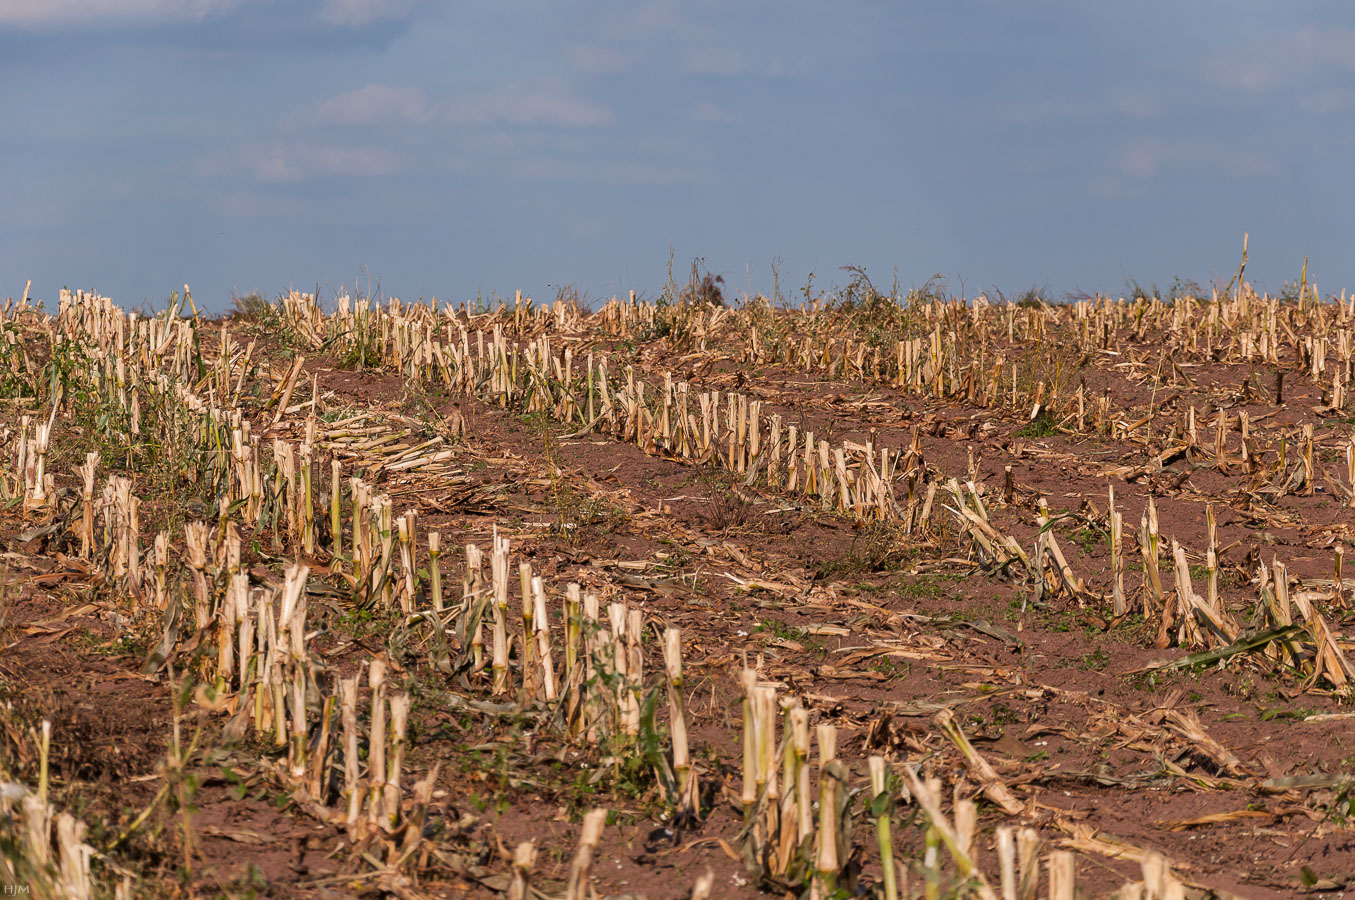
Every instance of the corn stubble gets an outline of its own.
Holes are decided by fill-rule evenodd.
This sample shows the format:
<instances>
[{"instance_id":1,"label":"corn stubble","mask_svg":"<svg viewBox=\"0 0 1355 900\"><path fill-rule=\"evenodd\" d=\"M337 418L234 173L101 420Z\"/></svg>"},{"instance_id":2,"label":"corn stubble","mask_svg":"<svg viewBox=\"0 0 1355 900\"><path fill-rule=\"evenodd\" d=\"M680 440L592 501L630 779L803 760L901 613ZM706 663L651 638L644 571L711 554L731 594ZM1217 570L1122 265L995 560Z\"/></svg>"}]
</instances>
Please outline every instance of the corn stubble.
<instances>
[{"instance_id":1,"label":"corn stubble","mask_svg":"<svg viewBox=\"0 0 1355 900\"><path fill-rule=\"evenodd\" d=\"M415 895L420 872L444 857L432 836L440 764L410 772L420 687L384 652L340 673L323 654L313 575L336 580L344 606L399 622L470 709L514 716L599 760L615 780L636 759L674 828L700 826L710 796L688 741L691 705L680 630L610 591L546 580L504 533L446 550L461 577L444 576L443 540L391 486L392 473L456 479L454 443L468 438L465 420L442 421L431 439L397 414L326 415L325 389L299 352L279 370L264 366L255 340L242 347L224 321L208 346L208 324L176 302L160 316L131 315L98 295L63 291L56 316L7 306L6 320L39 325L52 361L41 371L25 348L0 341L0 375L37 403L8 428L0 497L29 520L65 517L73 558L125 614L159 621L142 675L191 680L195 704L227 718L226 731L260 753L259 770L310 816L343 832L356 876L398 895ZM1319 465L1322 440L1310 423L1282 432L1238 410L1158 409L1157 388L1191 381L1176 360L1158 360L1147 417L1073 381L1062 355L1119 352L1119 334L1167 333L1182 353L1290 368L1321 389L1321 411L1335 415L1347 408L1355 299L1324 303L1305 285L1289 306L1246 289L1239 270L1236 288L1195 302L1085 300L1062 308L931 300L898 306L908 326L886 342L843 311L813 303L781 313L612 300L586 319L575 304L518 302L491 312L342 297L330 314L311 296L291 291L266 307L301 349L545 420L687 466L708 468L795 506L888 528L901 539L940 550L1018 586L1034 600L1152 621L1158 646L1192 651L1181 666L1245 657L1251 664L1294 675L1303 688L1348 691L1354 676L1329 615L1347 605L1341 545L1334 546L1329 589L1293 579L1279 557L1257 562L1250 620L1224 594L1215 507L1205 509L1205 546L1193 549L1163 529L1152 495L1126 536L1124 502L1110 485L1103 510L1062 513L1022 491L1007 465L1001 486L985 485L973 450L965 472L941 472L918 429L896 447L873 428L851 440L832 437L751 391L702 389L697 375L647 371L608 341L582 345L563 336L589 330L612 339L662 335L700 357L719 339L748 367L782 366L1013 416L1025 436L1098 435L1144 448L1146 463L1104 466L1108 479L1156 477L1176 461L1247 479L1246 496L1269 504L1326 491L1355 506L1355 437L1344 443L1345 471L1334 478ZM1078 896L1079 853L1106 855L1104 841L1059 815L1038 815L1028 792L1005 782L947 709L934 716L934 731L953 747L959 770L891 751L866 757L758 662L739 672L741 733L737 855L761 887L811 898L975 896L1019 900ZM41 723L37 788L5 771L10 840L0 875L54 897L131 896L131 882L90 845L87 826L52 802L48 765L53 723ZM59 427L81 404L99 408L131 439L154 430L173 451L152 461L209 493L210 513L167 519L143 534L157 500L124 474L137 450L111 439L89 450ZM163 791L117 838L123 846L177 790L185 870L193 868L188 768L199 739L183 740L176 713ZM590 898L610 810L583 811L574 856L559 867L567 900ZM1122 847L1142 868L1119 897L1176 898L1186 889L1159 853ZM1240 779L1247 768L1188 714L1172 709L1158 724ZM538 897L540 847L530 839L500 853L509 898ZM1109 577L1075 567L1073 521L1110 543ZM718 896L712 875L698 874L691 896ZM263 577L244 563L268 553L277 570ZM901 837L916 827L921 854L900 851ZM981 830L979 799L1003 824Z\"/></svg>"}]
</instances>

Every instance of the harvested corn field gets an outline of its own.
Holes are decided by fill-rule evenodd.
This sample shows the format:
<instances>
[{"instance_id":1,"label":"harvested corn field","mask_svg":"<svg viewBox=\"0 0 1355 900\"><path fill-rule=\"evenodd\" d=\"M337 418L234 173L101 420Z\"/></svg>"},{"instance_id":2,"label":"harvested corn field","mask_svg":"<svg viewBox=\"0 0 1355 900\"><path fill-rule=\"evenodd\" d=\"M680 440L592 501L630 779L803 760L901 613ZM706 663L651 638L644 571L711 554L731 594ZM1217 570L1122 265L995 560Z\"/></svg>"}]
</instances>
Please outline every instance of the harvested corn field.
<instances>
[{"instance_id":1,"label":"harvested corn field","mask_svg":"<svg viewBox=\"0 0 1355 900\"><path fill-rule=\"evenodd\" d=\"M3 577L0 744L7 809L0 880L49 896L661 898L742 897L1284 897L1341 892L1355 867L1350 637L1355 584L1342 563L1355 515L1355 405L1349 401L1355 298L1257 295L1240 273L1210 296L1022 304L881 293L865 278L796 306L752 296L736 308L713 303L697 282L656 302L616 298L591 311L569 298L456 305L293 293L241 302L228 317L204 317L186 293L149 316L84 291L6 303L0 357Z\"/></svg>"}]
</instances>

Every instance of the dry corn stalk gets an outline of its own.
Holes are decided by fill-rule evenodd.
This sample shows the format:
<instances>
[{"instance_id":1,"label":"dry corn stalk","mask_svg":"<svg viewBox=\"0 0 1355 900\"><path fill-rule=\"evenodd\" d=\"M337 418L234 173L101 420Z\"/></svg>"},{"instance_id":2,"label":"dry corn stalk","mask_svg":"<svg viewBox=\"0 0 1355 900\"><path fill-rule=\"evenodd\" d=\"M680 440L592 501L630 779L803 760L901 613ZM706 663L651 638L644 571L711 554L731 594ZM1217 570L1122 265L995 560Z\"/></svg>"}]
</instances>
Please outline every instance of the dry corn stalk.
<instances>
[{"instance_id":1,"label":"dry corn stalk","mask_svg":"<svg viewBox=\"0 0 1355 900\"><path fill-rule=\"evenodd\" d=\"M882 876L886 900L897 900L900 895L896 872L891 827L893 801L888 791L887 778L887 763L882 756L871 756L868 761L870 774L871 812L876 818L877 837L881 856ZM907 888L905 884L904 888L905 896Z\"/></svg>"},{"instance_id":2,"label":"dry corn stalk","mask_svg":"<svg viewBox=\"0 0 1355 900\"><path fill-rule=\"evenodd\" d=\"M685 708L683 694L684 682L682 664L680 628L668 627L664 635L664 654L670 711L670 725L672 748L672 766L676 783L676 803L683 818L697 814L695 802L697 794L693 784L687 736Z\"/></svg>"},{"instance_id":3,"label":"dry corn stalk","mask_svg":"<svg viewBox=\"0 0 1355 900\"><path fill-rule=\"evenodd\" d=\"M593 809L584 815L578 846L569 870L565 894L566 900L587 900L589 889L589 875L594 854L601 837L608 813L606 809Z\"/></svg>"},{"instance_id":4,"label":"dry corn stalk","mask_svg":"<svg viewBox=\"0 0 1355 900\"><path fill-rule=\"evenodd\" d=\"M965 850L955 829L944 815L936 792L922 781L910 767L903 767L902 774L913 797L925 813L936 836L945 847L955 863L962 878L970 879L975 894L984 900L997 900L997 896L988 883L982 872L978 870L973 859ZM935 868L935 861L929 866Z\"/></svg>"},{"instance_id":5,"label":"dry corn stalk","mask_svg":"<svg viewBox=\"0 0 1355 900\"><path fill-rule=\"evenodd\" d=\"M1011 815L1021 815L1026 807L1013 796L992 767L974 748L955 721L953 713L947 709L937 713L936 719L938 726L963 754L973 776L982 785L985 796L1005 812Z\"/></svg>"}]
</instances>

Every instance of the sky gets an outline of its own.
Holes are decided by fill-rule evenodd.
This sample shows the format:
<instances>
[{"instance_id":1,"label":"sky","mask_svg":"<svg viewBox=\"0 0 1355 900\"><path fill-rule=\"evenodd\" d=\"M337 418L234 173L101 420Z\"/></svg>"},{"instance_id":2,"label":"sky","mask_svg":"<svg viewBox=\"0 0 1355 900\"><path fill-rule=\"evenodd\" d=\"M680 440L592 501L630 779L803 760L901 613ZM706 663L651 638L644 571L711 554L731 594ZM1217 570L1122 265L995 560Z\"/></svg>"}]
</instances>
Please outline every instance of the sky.
<instances>
[{"instance_id":1,"label":"sky","mask_svg":"<svg viewBox=\"0 0 1355 900\"><path fill-rule=\"evenodd\" d=\"M843 266L862 266L877 285L920 286L936 273L953 295L1124 293L1127 283L1226 282L1238 265L1244 231L1250 234L1249 281L1275 293L1307 267L1323 294L1355 287L1355 9L1347 0L1142 2L802 0L498 2L398 0L0 0L0 297L19 296L30 278L34 297L54 301L61 286L100 291L126 306L159 305L186 282L209 311L229 310L232 295L301 289L456 301L522 291L544 301L569 284L596 302L633 289L652 299L699 260L736 295L779 289L788 299L847 281Z\"/></svg>"}]
</instances>

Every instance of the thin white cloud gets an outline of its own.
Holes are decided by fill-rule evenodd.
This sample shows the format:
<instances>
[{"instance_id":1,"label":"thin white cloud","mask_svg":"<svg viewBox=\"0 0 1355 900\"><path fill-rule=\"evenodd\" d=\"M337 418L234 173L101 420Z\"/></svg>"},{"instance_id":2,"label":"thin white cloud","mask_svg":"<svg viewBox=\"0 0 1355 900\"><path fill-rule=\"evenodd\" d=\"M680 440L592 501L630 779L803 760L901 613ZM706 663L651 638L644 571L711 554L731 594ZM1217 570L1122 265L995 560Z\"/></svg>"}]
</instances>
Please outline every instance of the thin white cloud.
<instances>
[{"instance_id":1,"label":"thin white cloud","mask_svg":"<svg viewBox=\"0 0 1355 900\"><path fill-rule=\"evenodd\" d=\"M378 177L396 174L401 168L398 157L386 147L348 147L316 142L286 141L273 141L261 143L246 143L203 160L199 166L200 173L208 175L245 175L257 181L269 183L299 181L316 177Z\"/></svg>"},{"instance_id":2,"label":"thin white cloud","mask_svg":"<svg viewBox=\"0 0 1355 900\"><path fill-rule=\"evenodd\" d=\"M1239 48L1215 54L1204 61L1203 69L1206 79L1219 86L1245 93L1259 93L1310 82L1332 69L1347 72L1355 71L1355 28L1320 28L1308 26L1276 41L1249 48Z\"/></svg>"},{"instance_id":3,"label":"thin white cloud","mask_svg":"<svg viewBox=\"0 0 1355 900\"><path fill-rule=\"evenodd\" d=\"M672 0L652 0L648 2L628 8L619 14L608 18L601 25L601 32L606 38L625 41L634 41L659 35L687 39L705 39L711 36L711 30L691 24L680 12L681 4Z\"/></svg>"},{"instance_id":4,"label":"thin white cloud","mask_svg":"<svg viewBox=\"0 0 1355 900\"><path fill-rule=\"evenodd\" d=\"M0 26L13 26L37 29L53 27L113 24L136 24L193 21L233 11L245 0L3 0L0 4Z\"/></svg>"},{"instance_id":5,"label":"thin white cloud","mask_svg":"<svg viewBox=\"0 0 1355 900\"><path fill-rule=\"evenodd\" d=\"M293 201L270 194L253 191L231 191L215 198L214 205L224 215L237 218L272 218L286 216L298 212Z\"/></svg>"},{"instance_id":6,"label":"thin white cloud","mask_svg":"<svg viewBox=\"0 0 1355 900\"><path fill-rule=\"evenodd\" d=\"M321 21L327 24L344 27L360 27L386 21L400 21L410 17L420 4L422 0L322 0L318 16Z\"/></svg>"},{"instance_id":7,"label":"thin white cloud","mask_svg":"<svg viewBox=\"0 0 1355 900\"><path fill-rule=\"evenodd\" d=\"M1267 91L1276 86L1281 77L1283 66L1269 56L1222 53L1210 57L1204 61L1204 74L1207 80L1218 86L1246 93L1257 93Z\"/></svg>"},{"instance_id":8,"label":"thin white cloud","mask_svg":"<svg viewBox=\"0 0 1355 900\"><path fill-rule=\"evenodd\" d=\"M1129 93L1121 96L1113 102L1112 107L1117 113L1130 118L1139 119L1149 119L1159 117L1163 112L1163 106L1158 100L1146 94L1140 93Z\"/></svg>"},{"instance_id":9,"label":"thin white cloud","mask_svg":"<svg viewBox=\"0 0 1355 900\"><path fill-rule=\"evenodd\" d=\"M1335 67L1349 71L1355 71L1355 28L1318 28L1314 26L1307 26L1294 34L1289 42L1300 59L1306 59L1316 64Z\"/></svg>"},{"instance_id":10,"label":"thin white cloud","mask_svg":"<svg viewBox=\"0 0 1355 900\"><path fill-rule=\"evenodd\" d=\"M69 28L120 27L188 23L255 10L263 11L274 4L268 0L0 0L0 27L14 27L35 30L56 30ZM303 15L310 15L317 24L333 27L358 28L381 22L400 21L412 16L426 0L311 0L301 4Z\"/></svg>"},{"instance_id":11,"label":"thin white cloud","mask_svg":"<svg viewBox=\"0 0 1355 900\"><path fill-rule=\"evenodd\" d=\"M307 124L347 126L375 125L396 122L417 125L439 122L452 125L479 126L498 124L524 126L554 126L566 128L592 128L611 124L615 118L610 108L579 96L560 80L548 80L525 84L502 85L480 93L434 99L418 88L373 84L329 98L294 115L294 121Z\"/></svg>"},{"instance_id":12,"label":"thin white cloud","mask_svg":"<svg viewBox=\"0 0 1355 900\"><path fill-rule=\"evenodd\" d=\"M1123 144L1110 158L1110 167L1117 177L1140 181L1151 180L1164 171L1172 170L1208 168L1234 178L1250 178L1266 176L1275 172L1275 166L1266 155L1256 150L1209 140L1185 138L1166 138L1149 136L1131 139Z\"/></svg>"},{"instance_id":13,"label":"thin white cloud","mask_svg":"<svg viewBox=\"0 0 1355 900\"><path fill-rule=\"evenodd\" d=\"M1325 115L1349 112L1355 109L1355 91L1341 88L1330 88L1317 91L1301 98L1299 102L1300 106L1304 111L1314 115Z\"/></svg>"},{"instance_id":14,"label":"thin white cloud","mask_svg":"<svg viewBox=\"0 0 1355 900\"><path fill-rule=\"evenodd\" d=\"M517 177L529 179L583 181L609 184L656 185L686 184L709 181L710 175L693 167L666 165L635 161L599 162L588 160L568 160L552 157L542 157L523 160L509 167L511 174Z\"/></svg>"},{"instance_id":15,"label":"thin white cloud","mask_svg":"<svg viewBox=\"0 0 1355 900\"><path fill-rule=\"evenodd\" d=\"M685 66L687 71L696 74L729 76L743 74L752 71L752 64L744 55L735 49L725 48L699 48L692 51L686 59Z\"/></svg>"},{"instance_id":16,"label":"thin white cloud","mask_svg":"<svg viewBox=\"0 0 1355 900\"><path fill-rule=\"evenodd\" d=\"M1037 99L1004 103L994 118L1000 123L1021 126L1031 126L1062 119L1084 118L1091 109L1086 101L1080 98L1068 97L1043 97Z\"/></svg>"},{"instance_id":17,"label":"thin white cloud","mask_svg":"<svg viewBox=\"0 0 1355 900\"><path fill-rule=\"evenodd\" d=\"M626 71L634 66L638 58L634 53L613 47L594 44L575 44L566 48L566 59L571 69L584 74L595 75L615 74Z\"/></svg>"},{"instance_id":18,"label":"thin white cloud","mask_svg":"<svg viewBox=\"0 0 1355 900\"><path fill-rule=\"evenodd\" d=\"M532 84L511 84L495 88L481 95L450 98L444 106L446 116L452 123L468 125L503 122L521 125L554 125L573 128L597 127L611 124L615 116L608 107L577 96L561 81L549 80Z\"/></svg>"},{"instance_id":19,"label":"thin white cloud","mask_svg":"<svg viewBox=\"0 0 1355 900\"><path fill-rule=\"evenodd\" d=\"M1145 93L1126 93L1113 98L1081 96L1053 96L1005 103L994 117L1000 123L1019 126L1034 126L1058 121L1103 119L1109 116L1118 116L1142 120L1154 118L1161 115L1163 110L1161 103Z\"/></svg>"},{"instance_id":20,"label":"thin white cloud","mask_svg":"<svg viewBox=\"0 0 1355 900\"><path fill-rule=\"evenodd\" d=\"M1155 176L1163 165L1183 158L1183 147L1179 143L1159 138L1134 138L1123 145L1112 157L1112 165L1120 174L1139 179L1147 179Z\"/></svg>"},{"instance_id":21,"label":"thin white cloud","mask_svg":"<svg viewBox=\"0 0 1355 900\"><path fill-rule=\"evenodd\" d=\"M301 115L305 122L329 125L352 126L394 122L421 124L432 120L435 116L434 103L418 88L371 84L358 89L340 94L322 101Z\"/></svg>"},{"instance_id":22,"label":"thin white cloud","mask_svg":"<svg viewBox=\"0 0 1355 900\"><path fill-rule=\"evenodd\" d=\"M703 102L698 104L692 112L691 117L694 121L706 123L726 124L736 122L738 118L731 113L713 104L707 102Z\"/></svg>"},{"instance_id":23,"label":"thin white cloud","mask_svg":"<svg viewBox=\"0 0 1355 900\"><path fill-rule=\"evenodd\" d=\"M1226 175L1236 178L1251 178L1268 176L1275 173L1277 167L1265 154L1252 150L1230 147L1221 149L1214 155L1221 171Z\"/></svg>"},{"instance_id":24,"label":"thin white cloud","mask_svg":"<svg viewBox=\"0 0 1355 900\"><path fill-rule=\"evenodd\" d=\"M1144 190L1141 182L1132 182L1124 177L1111 175L1093 177L1086 187L1088 195L1101 199L1123 200L1142 196Z\"/></svg>"},{"instance_id":25,"label":"thin white cloud","mask_svg":"<svg viewBox=\"0 0 1355 900\"><path fill-rule=\"evenodd\" d=\"M658 59L665 68L686 74L722 76L753 75L777 77L787 74L791 67L765 53L750 52L745 45L731 46L728 31L689 17L695 5L675 0L648 0L598 19L591 32L598 43L582 43L566 48L566 58L573 70L596 74L607 74L632 68L642 60Z\"/></svg>"}]
</instances>

